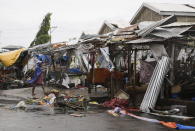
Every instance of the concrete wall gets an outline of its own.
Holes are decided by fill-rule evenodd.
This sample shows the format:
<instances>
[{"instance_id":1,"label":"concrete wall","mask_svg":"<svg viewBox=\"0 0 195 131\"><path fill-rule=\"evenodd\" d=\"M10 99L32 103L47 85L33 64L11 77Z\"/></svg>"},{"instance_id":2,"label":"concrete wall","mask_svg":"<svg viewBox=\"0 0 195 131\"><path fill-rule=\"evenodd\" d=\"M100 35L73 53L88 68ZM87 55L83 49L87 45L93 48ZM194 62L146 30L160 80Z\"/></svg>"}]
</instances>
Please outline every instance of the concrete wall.
<instances>
[{"instance_id":1,"label":"concrete wall","mask_svg":"<svg viewBox=\"0 0 195 131\"><path fill-rule=\"evenodd\" d=\"M144 7L141 11L141 13L139 13L139 14L131 24L133 24L138 23L144 21L157 21L162 19L164 17L161 16L157 13L149 9Z\"/></svg>"}]
</instances>

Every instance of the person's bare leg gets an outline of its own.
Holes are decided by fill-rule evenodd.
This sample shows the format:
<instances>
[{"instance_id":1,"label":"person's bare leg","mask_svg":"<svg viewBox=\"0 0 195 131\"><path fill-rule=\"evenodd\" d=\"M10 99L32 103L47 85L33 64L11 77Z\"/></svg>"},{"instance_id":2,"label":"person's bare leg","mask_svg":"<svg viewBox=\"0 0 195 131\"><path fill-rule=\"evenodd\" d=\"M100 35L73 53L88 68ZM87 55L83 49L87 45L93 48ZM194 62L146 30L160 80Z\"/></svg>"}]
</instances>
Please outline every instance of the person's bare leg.
<instances>
[{"instance_id":1,"label":"person's bare leg","mask_svg":"<svg viewBox=\"0 0 195 131\"><path fill-rule=\"evenodd\" d=\"M32 91L32 95L34 98L35 94L35 88L37 87L33 86Z\"/></svg>"}]
</instances>

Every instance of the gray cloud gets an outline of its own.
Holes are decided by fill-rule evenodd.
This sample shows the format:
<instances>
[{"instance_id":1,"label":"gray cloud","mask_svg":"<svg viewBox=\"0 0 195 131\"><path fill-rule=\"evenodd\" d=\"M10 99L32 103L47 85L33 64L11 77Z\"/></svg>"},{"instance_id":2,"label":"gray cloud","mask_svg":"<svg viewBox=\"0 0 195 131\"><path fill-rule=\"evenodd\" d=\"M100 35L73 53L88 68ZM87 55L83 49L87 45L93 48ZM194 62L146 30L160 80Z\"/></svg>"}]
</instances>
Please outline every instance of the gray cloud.
<instances>
[{"instance_id":1,"label":"gray cloud","mask_svg":"<svg viewBox=\"0 0 195 131\"><path fill-rule=\"evenodd\" d=\"M52 41L55 42L64 41L72 37L79 36L82 31L85 31L89 33L96 33L100 27L103 21L108 19L119 20L127 22L131 19L132 16L140 6L144 0L135 0L137 1L129 0L0 0L0 15L1 19L0 24L0 47L6 45L12 44L17 45L22 45L27 47L34 38L41 22L44 16L48 12L52 12L52 25L59 27L52 33ZM195 0L145 0L148 2L159 2L164 3L168 2L177 3L194 3L195 5Z\"/></svg>"}]
</instances>

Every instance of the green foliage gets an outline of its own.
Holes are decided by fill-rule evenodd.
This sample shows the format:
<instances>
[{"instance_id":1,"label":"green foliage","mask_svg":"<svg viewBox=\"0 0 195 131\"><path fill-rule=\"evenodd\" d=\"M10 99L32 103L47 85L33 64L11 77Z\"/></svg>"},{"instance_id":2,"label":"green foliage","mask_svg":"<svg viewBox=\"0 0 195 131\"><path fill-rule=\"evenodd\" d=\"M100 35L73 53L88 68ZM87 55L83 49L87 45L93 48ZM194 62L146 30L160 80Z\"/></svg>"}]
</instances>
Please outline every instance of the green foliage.
<instances>
[{"instance_id":1,"label":"green foliage","mask_svg":"<svg viewBox=\"0 0 195 131\"><path fill-rule=\"evenodd\" d=\"M43 44L49 42L51 37L49 33L50 27L50 18L52 14L51 13L47 13L41 24L40 28L37 34L36 35L35 39L32 41L30 45L31 47L36 45Z\"/></svg>"}]
</instances>

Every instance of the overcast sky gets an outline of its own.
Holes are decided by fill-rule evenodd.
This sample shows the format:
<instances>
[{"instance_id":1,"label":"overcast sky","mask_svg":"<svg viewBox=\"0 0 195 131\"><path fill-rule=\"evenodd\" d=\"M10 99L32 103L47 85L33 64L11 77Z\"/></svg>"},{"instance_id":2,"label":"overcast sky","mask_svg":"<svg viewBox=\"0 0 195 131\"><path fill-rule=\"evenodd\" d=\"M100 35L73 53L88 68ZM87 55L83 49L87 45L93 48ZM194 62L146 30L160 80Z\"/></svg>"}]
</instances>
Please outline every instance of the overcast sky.
<instances>
[{"instance_id":1,"label":"overcast sky","mask_svg":"<svg viewBox=\"0 0 195 131\"><path fill-rule=\"evenodd\" d=\"M133 15L141 5L144 2L148 2L169 3L167 2L176 3L191 3L195 4L195 0L0 0L0 47L7 45L20 45L28 47L31 42L34 38L39 28L39 26L46 13L50 12L53 13L51 18L52 22L52 26L57 26L57 29L54 30L52 34L52 42L58 42L65 41L73 37L78 37L83 31L89 33L97 33L102 24L104 20L120 21L124 23L128 23Z\"/></svg>"}]
</instances>

